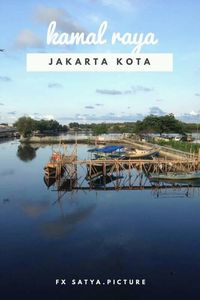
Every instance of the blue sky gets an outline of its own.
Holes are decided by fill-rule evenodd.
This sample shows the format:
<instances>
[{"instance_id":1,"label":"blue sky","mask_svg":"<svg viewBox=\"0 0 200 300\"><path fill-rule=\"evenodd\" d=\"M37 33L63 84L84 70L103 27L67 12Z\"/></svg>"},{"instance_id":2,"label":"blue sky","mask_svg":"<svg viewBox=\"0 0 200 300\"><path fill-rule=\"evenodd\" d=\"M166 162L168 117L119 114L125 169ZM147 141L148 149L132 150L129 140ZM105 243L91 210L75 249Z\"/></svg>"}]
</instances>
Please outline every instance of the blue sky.
<instances>
[{"instance_id":1,"label":"blue sky","mask_svg":"<svg viewBox=\"0 0 200 300\"><path fill-rule=\"evenodd\" d=\"M133 121L141 118L150 113L161 115L165 113L173 113L182 120L200 122L200 87L199 83L200 73L200 41L199 36L200 20L199 16L200 8L200 2L196 0L189 1L183 0L172 1L150 0L84 0L64 1L8 0L1 4L0 17L1 21L0 34L0 48L5 48L5 52L0 52L0 122L12 122L22 115L29 115L37 119L42 118L54 118L64 124L72 121L85 122ZM174 54L174 73L26 73L26 52L131 52L132 47L119 45L112 46L108 43L104 46L89 47L71 46L54 47L46 46L46 35L49 22L54 19L63 31L73 28L82 29L88 31L97 31L101 22L105 20L109 22L108 36L114 31L138 33L154 32L159 41L158 45L143 47L141 52L169 52Z\"/></svg>"}]
</instances>

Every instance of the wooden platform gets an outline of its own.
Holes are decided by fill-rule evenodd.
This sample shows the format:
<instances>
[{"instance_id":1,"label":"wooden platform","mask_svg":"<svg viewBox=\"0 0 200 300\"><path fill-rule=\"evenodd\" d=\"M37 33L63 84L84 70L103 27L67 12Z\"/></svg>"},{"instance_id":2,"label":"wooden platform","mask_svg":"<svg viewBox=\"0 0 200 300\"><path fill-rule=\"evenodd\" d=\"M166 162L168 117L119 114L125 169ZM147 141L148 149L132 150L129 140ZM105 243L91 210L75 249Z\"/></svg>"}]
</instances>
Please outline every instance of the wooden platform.
<instances>
[{"instance_id":1,"label":"wooden platform","mask_svg":"<svg viewBox=\"0 0 200 300\"><path fill-rule=\"evenodd\" d=\"M175 160L157 159L153 160L115 160L111 159L109 160L78 160L73 162L73 164L82 165L86 165L89 170L94 167L97 166L102 166L102 171L107 169L107 166L110 166L110 173L114 172L118 172L122 170L132 169L135 168L135 169L147 172L155 173L162 172L189 172L196 171L200 169L200 161L196 159L191 160L187 159Z\"/></svg>"}]
</instances>

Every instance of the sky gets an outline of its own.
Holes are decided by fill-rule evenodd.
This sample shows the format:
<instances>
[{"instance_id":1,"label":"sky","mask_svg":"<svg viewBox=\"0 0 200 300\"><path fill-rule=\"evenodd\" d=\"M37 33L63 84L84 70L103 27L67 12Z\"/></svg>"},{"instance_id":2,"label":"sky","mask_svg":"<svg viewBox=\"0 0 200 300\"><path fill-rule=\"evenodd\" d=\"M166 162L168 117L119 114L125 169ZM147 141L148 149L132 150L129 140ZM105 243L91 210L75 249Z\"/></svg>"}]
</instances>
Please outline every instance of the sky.
<instances>
[{"instance_id":1,"label":"sky","mask_svg":"<svg viewBox=\"0 0 200 300\"><path fill-rule=\"evenodd\" d=\"M149 114L162 115L172 113L178 118L186 122L200 122L200 41L199 36L200 20L199 16L200 6L200 1L196 0L189 1L185 0L93 0L48 0L43 1L35 0L8 0L1 3L0 16L1 21L0 32L0 47L6 51L0 53L0 123L5 122L12 123L25 114L36 119L55 119L64 125L75 120L80 123L95 122L114 122L135 121L143 118ZM154 32L159 41L157 45L143 47L140 53L174 53L174 69L172 73L144 73L118 73L114 72L106 73L96 73L42 72L32 73L26 71L26 54L34 52L76 53L80 52L109 53L115 52L122 53L131 53L132 47L118 44L114 46L110 44L94 46L47 46L46 40L48 25L54 19L57 23L58 29L63 32L81 31L86 32L96 32L103 21L108 21L107 37L116 31L122 32L143 33Z\"/></svg>"}]
</instances>

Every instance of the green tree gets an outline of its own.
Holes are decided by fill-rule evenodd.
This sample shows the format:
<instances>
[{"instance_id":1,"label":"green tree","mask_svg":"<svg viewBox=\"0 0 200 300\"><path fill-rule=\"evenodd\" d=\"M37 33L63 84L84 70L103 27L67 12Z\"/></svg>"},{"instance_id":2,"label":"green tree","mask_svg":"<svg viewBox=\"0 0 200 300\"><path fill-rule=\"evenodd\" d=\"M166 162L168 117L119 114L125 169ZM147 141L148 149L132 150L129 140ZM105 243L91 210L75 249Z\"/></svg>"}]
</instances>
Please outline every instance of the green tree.
<instances>
[{"instance_id":1,"label":"green tree","mask_svg":"<svg viewBox=\"0 0 200 300\"><path fill-rule=\"evenodd\" d=\"M67 132L69 129L67 125L59 125L61 126L60 129L60 130L65 131Z\"/></svg>"},{"instance_id":2,"label":"green tree","mask_svg":"<svg viewBox=\"0 0 200 300\"><path fill-rule=\"evenodd\" d=\"M71 122L70 124L69 122L69 127L72 129L78 129L79 127L79 123L75 122Z\"/></svg>"},{"instance_id":3,"label":"green tree","mask_svg":"<svg viewBox=\"0 0 200 300\"><path fill-rule=\"evenodd\" d=\"M104 123L100 123L102 124L92 124L92 128L91 128L93 132L94 135L98 135L107 133L108 131L108 125Z\"/></svg>"},{"instance_id":4,"label":"green tree","mask_svg":"<svg viewBox=\"0 0 200 300\"><path fill-rule=\"evenodd\" d=\"M21 117L14 123L14 127L16 127L18 132L23 136L25 137L31 134L36 128L36 121L29 117L27 117L23 116L25 117Z\"/></svg>"},{"instance_id":5,"label":"green tree","mask_svg":"<svg viewBox=\"0 0 200 300\"><path fill-rule=\"evenodd\" d=\"M173 114L168 114L170 115L167 115L160 117L160 128L159 132L162 133L167 132L165 133L173 132L180 133L184 133L183 128L183 123L175 118Z\"/></svg>"},{"instance_id":6,"label":"green tree","mask_svg":"<svg viewBox=\"0 0 200 300\"><path fill-rule=\"evenodd\" d=\"M183 127L183 123L176 119L173 114L168 114L170 115L160 116L150 115L144 118L143 121L137 121L136 124L136 133L160 133L158 134L174 132L177 133L182 133L184 132Z\"/></svg>"},{"instance_id":7,"label":"green tree","mask_svg":"<svg viewBox=\"0 0 200 300\"><path fill-rule=\"evenodd\" d=\"M36 129L40 131L40 132L49 131L55 131L59 130L60 126L60 125L57 121L53 120L46 120L42 119L42 120L36 122Z\"/></svg>"}]
</instances>

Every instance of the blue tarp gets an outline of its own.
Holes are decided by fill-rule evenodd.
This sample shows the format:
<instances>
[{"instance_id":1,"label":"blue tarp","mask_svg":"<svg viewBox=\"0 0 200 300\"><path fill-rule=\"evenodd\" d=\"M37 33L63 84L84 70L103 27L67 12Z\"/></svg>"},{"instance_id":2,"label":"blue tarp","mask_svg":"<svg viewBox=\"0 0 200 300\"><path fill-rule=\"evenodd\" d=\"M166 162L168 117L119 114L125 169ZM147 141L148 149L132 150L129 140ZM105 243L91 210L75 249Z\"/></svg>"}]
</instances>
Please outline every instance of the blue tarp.
<instances>
[{"instance_id":1,"label":"blue tarp","mask_svg":"<svg viewBox=\"0 0 200 300\"><path fill-rule=\"evenodd\" d=\"M87 150L90 152L107 153L111 153L113 152L124 148L124 146L119 146L109 145L111 146L106 146L102 148L97 148Z\"/></svg>"}]
</instances>

